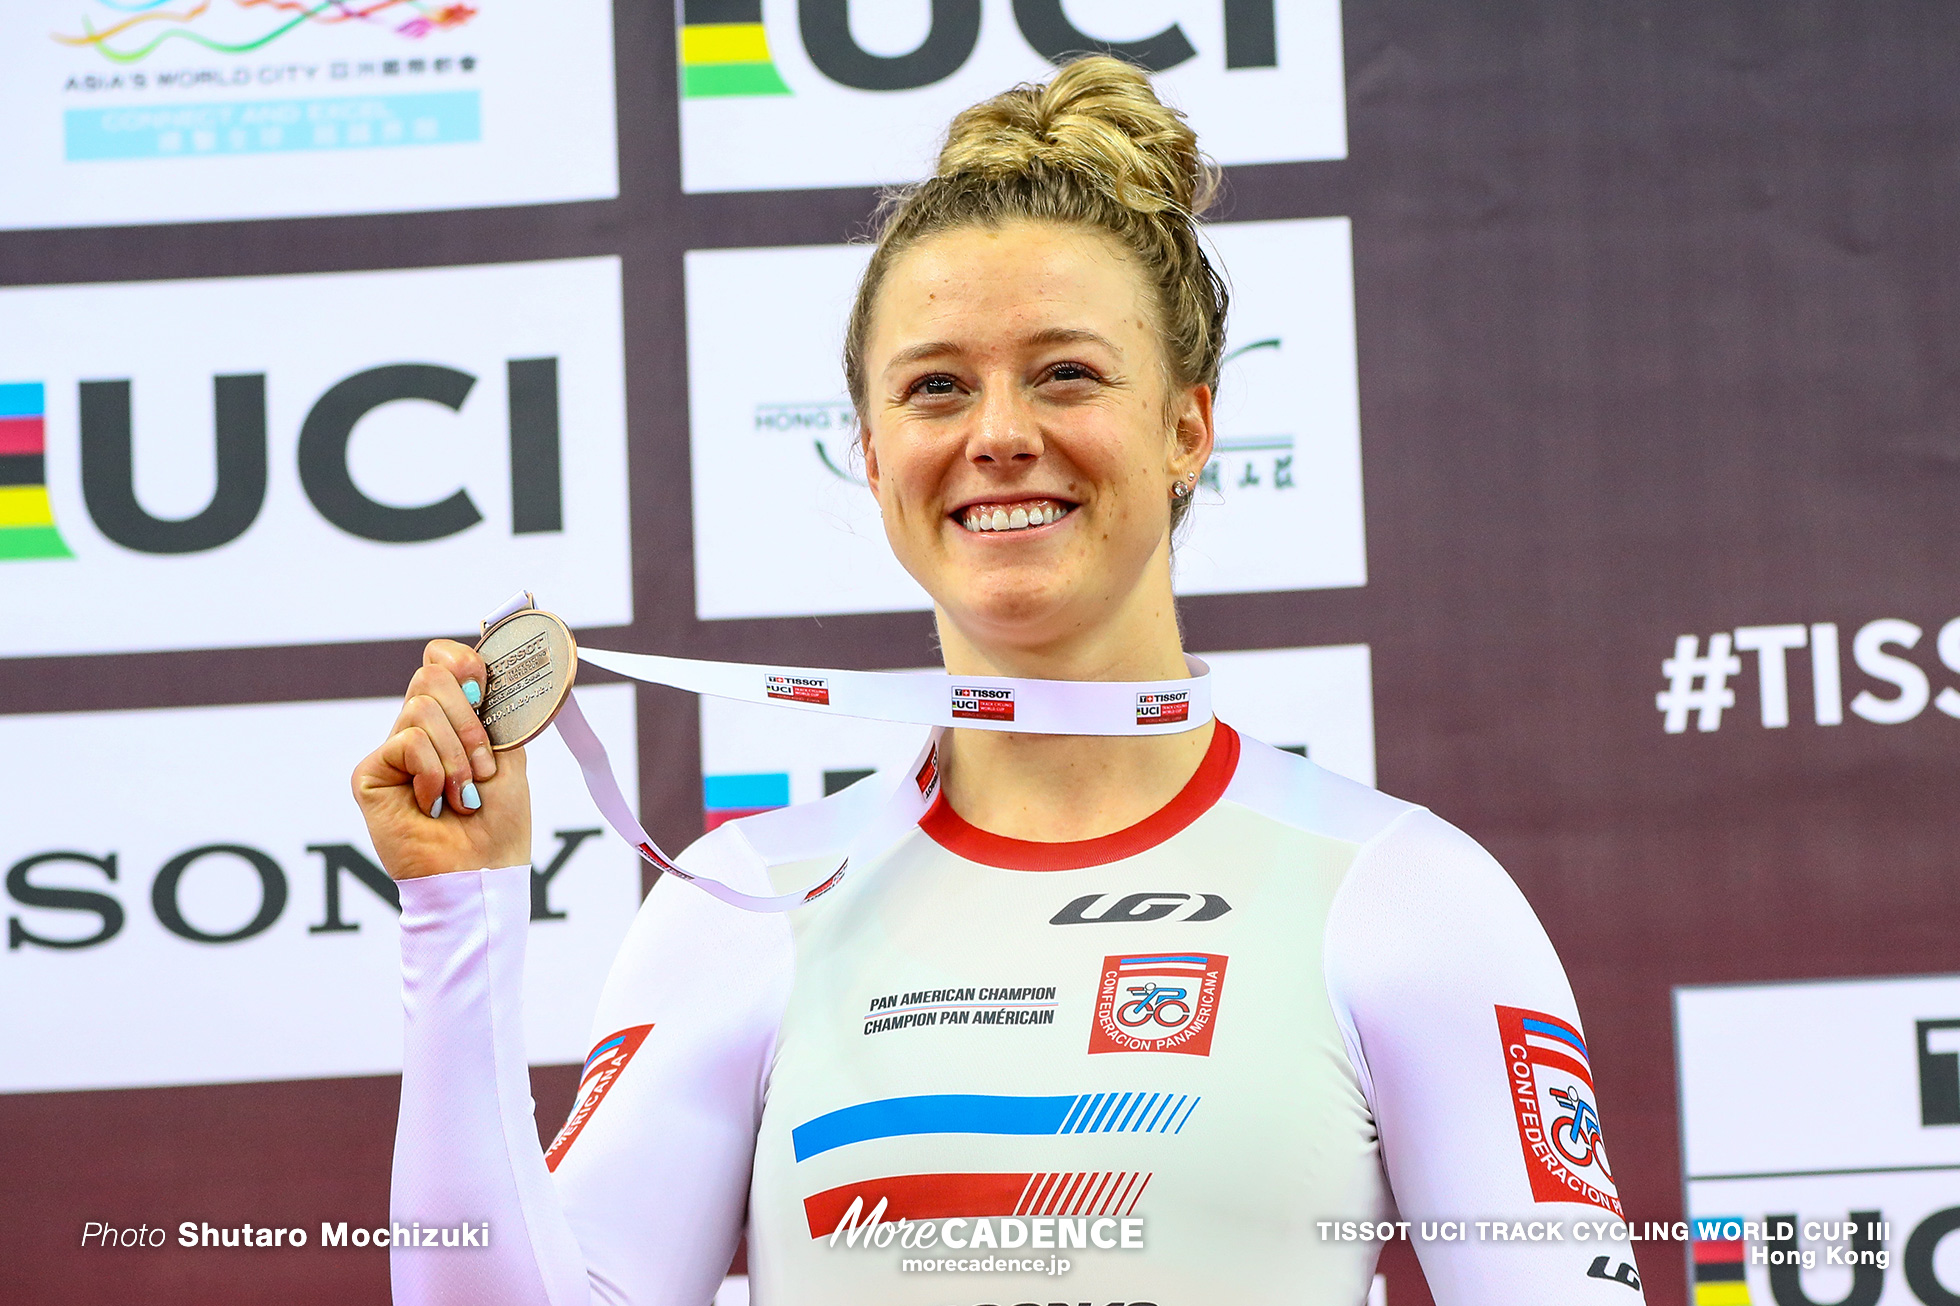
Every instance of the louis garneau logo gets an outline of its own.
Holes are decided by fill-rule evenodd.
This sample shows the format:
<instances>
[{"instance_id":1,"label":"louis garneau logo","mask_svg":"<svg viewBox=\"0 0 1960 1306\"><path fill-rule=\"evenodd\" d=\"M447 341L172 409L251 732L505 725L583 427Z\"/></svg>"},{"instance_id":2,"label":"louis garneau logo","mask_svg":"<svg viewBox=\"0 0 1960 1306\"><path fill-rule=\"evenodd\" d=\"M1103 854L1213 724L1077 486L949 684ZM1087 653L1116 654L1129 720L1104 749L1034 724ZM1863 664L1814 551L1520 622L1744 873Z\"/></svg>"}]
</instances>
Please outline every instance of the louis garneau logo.
<instances>
[{"instance_id":1,"label":"louis garneau logo","mask_svg":"<svg viewBox=\"0 0 1960 1306\"><path fill-rule=\"evenodd\" d=\"M1182 923L1196 923L1216 920L1233 910L1228 901L1220 895L1176 892L1138 892L1124 896L1105 906L1111 894L1088 894L1072 900L1048 920L1051 925L1110 923L1134 924L1173 920Z\"/></svg>"}]
</instances>

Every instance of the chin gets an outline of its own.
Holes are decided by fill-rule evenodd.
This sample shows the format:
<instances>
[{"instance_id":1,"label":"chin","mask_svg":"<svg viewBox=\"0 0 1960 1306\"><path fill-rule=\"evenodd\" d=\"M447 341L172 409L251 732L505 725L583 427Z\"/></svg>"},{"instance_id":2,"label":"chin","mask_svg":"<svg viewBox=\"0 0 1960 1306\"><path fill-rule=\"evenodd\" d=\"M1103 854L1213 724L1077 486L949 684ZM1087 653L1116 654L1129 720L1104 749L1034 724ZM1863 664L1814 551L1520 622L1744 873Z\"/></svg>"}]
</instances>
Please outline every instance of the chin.
<instances>
[{"instance_id":1,"label":"chin","mask_svg":"<svg viewBox=\"0 0 1960 1306\"><path fill-rule=\"evenodd\" d=\"M1016 645L1046 643L1057 630L1068 627L1067 615L1072 606L1064 589L1046 578L1026 584L978 587L940 604L943 611L971 637L988 642L1003 641Z\"/></svg>"}]
</instances>

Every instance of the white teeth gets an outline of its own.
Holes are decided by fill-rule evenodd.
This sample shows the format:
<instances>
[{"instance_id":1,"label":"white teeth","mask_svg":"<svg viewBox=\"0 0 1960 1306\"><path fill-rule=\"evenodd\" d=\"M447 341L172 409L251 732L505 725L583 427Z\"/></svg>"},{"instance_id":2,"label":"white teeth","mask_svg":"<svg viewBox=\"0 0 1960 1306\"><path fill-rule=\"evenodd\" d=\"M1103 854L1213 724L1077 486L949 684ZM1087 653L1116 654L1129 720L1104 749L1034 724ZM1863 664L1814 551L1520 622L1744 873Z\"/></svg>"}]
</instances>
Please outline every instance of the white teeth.
<instances>
[{"instance_id":1,"label":"white teeth","mask_svg":"<svg viewBox=\"0 0 1960 1306\"><path fill-rule=\"evenodd\" d=\"M960 519L967 530L978 532L1015 531L1052 524L1067 515L1068 509L1054 501L1033 505L1019 504L1010 508L1003 506L976 506L967 508Z\"/></svg>"}]
</instances>

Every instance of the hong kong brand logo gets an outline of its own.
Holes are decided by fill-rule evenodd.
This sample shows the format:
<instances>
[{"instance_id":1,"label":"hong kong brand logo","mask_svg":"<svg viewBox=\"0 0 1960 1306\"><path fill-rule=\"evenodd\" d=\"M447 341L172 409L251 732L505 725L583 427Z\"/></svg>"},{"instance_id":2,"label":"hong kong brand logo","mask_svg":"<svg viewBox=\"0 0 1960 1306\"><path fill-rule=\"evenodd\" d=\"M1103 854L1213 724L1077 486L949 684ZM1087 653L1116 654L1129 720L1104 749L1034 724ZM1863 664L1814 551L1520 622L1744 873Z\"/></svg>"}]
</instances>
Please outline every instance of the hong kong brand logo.
<instances>
[{"instance_id":1,"label":"hong kong brand logo","mask_svg":"<svg viewBox=\"0 0 1960 1306\"><path fill-rule=\"evenodd\" d=\"M1098 993L1096 1011L1088 1050L1091 1054L1117 1052L1168 1052L1208 1057L1227 963L1227 956L1195 953L1166 953L1106 957Z\"/></svg>"},{"instance_id":2,"label":"hong kong brand logo","mask_svg":"<svg viewBox=\"0 0 1960 1306\"><path fill-rule=\"evenodd\" d=\"M1499 1005L1495 1007L1512 1103L1535 1202L1589 1202L1624 1218L1603 1141L1586 1045L1577 1029L1552 1015Z\"/></svg>"},{"instance_id":3,"label":"hong kong brand logo","mask_svg":"<svg viewBox=\"0 0 1960 1306\"><path fill-rule=\"evenodd\" d=\"M769 698L783 701L827 705L830 701L827 678L769 674L766 678L766 693Z\"/></svg>"},{"instance_id":4,"label":"hong kong brand logo","mask_svg":"<svg viewBox=\"0 0 1960 1306\"><path fill-rule=\"evenodd\" d=\"M969 719L995 721L1011 721L1015 719L1014 690L1007 688L971 687L954 687L951 691L951 715L956 719Z\"/></svg>"},{"instance_id":5,"label":"hong kong brand logo","mask_svg":"<svg viewBox=\"0 0 1960 1306\"><path fill-rule=\"evenodd\" d=\"M1136 724L1141 725L1160 725L1186 722L1189 718L1189 690L1146 692L1136 695Z\"/></svg>"},{"instance_id":6,"label":"hong kong brand logo","mask_svg":"<svg viewBox=\"0 0 1960 1306\"><path fill-rule=\"evenodd\" d=\"M554 1172L573 1143L619 1078L654 1026L648 1024L626 1028L599 1041L585 1061L574 1106L564 1125L546 1152L547 1168Z\"/></svg>"}]
</instances>

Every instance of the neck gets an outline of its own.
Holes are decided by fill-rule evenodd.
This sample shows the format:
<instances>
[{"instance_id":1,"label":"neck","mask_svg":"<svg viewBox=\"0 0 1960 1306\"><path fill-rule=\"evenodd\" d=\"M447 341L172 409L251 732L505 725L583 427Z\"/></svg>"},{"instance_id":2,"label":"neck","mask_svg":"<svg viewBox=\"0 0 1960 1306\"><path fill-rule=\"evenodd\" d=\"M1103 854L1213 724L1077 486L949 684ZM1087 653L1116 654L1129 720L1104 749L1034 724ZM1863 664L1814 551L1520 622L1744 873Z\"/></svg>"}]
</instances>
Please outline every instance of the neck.
<instances>
[{"instance_id":1,"label":"neck","mask_svg":"<svg viewBox=\"0 0 1960 1306\"><path fill-rule=\"evenodd\" d=\"M941 749L941 775L947 801L968 822L993 834L1046 843L1094 838L1126 828L1167 804L1194 774L1212 740L1212 723L1191 731L1150 737L1037 735L952 729ZM1117 619L1044 641L1014 641L960 626L942 609L937 613L946 669L956 675L991 675L1053 680L1136 681L1183 679L1189 674L1183 657L1166 563L1155 583L1133 596Z\"/></svg>"}]
</instances>

